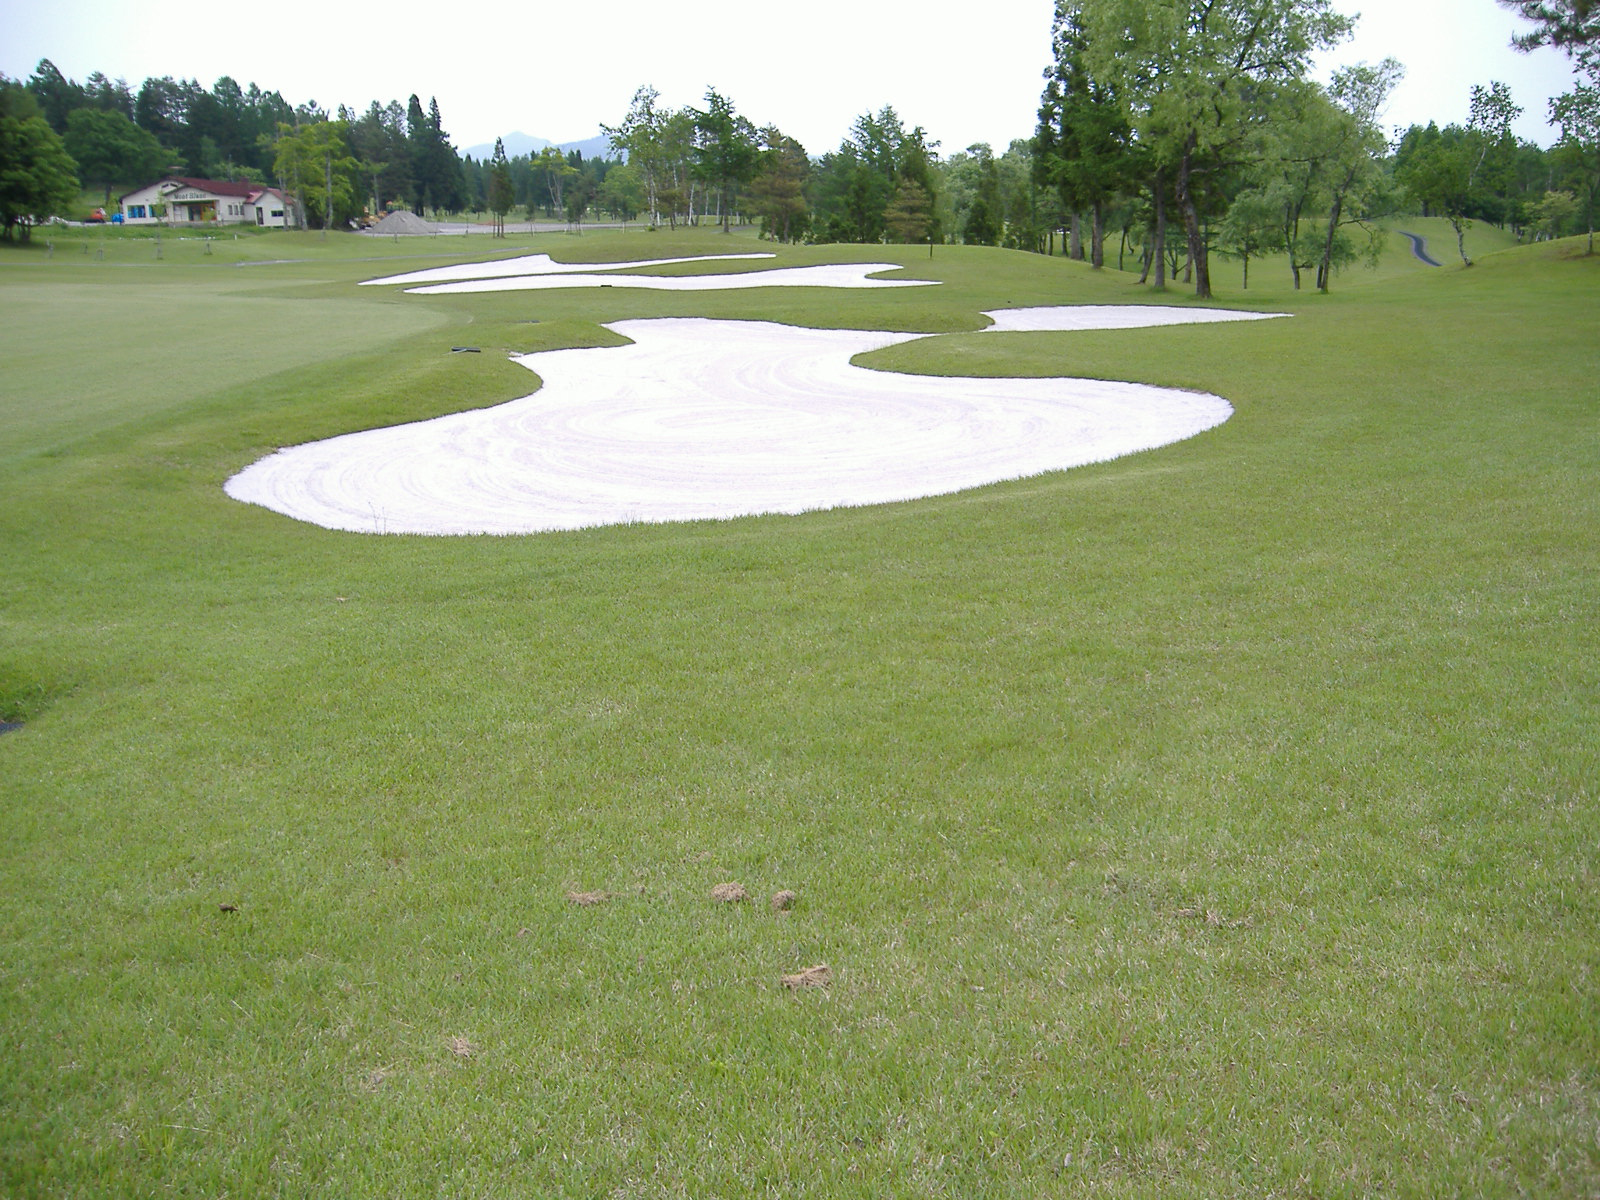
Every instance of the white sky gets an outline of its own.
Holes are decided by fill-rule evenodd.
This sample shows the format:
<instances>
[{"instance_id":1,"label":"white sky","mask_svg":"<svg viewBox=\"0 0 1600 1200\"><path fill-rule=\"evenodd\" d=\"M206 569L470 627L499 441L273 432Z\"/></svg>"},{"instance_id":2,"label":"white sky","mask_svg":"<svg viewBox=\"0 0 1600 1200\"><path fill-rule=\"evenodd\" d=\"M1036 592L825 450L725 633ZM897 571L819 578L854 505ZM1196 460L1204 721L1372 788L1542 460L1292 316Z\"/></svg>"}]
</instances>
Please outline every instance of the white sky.
<instances>
[{"instance_id":1,"label":"white sky","mask_svg":"<svg viewBox=\"0 0 1600 1200\"><path fill-rule=\"evenodd\" d=\"M446 133L460 150L515 130L559 141L579 141L624 117L636 87L650 82L669 106L699 105L712 85L757 125L774 123L816 155L838 146L856 115L891 104L908 124L922 124L947 156L981 140L1000 148L1031 133L1048 53L1052 0L999 0L940 11L913 0L809 0L801 6L725 5L689 7L653 0L608 0L593 7L485 0L452 17L404 4L305 6L215 9L192 21L153 16L150 7L118 0L48 3L7 0L0 72L24 80L45 56L79 83L96 70L138 86L146 76L193 77L209 88L223 74L279 92L292 104L314 100L331 110L342 102L361 111L370 101L437 96ZM1390 124L1465 122L1470 85L1502 79L1525 110L1516 133L1545 146L1554 138L1543 122L1548 97L1571 88L1567 59L1551 50L1520 56L1507 43L1519 21L1493 0L1366 0L1356 39L1329 58L1330 63L1399 57L1409 72L1386 117ZM1363 0L1335 0L1343 11L1359 11Z\"/></svg>"}]
</instances>

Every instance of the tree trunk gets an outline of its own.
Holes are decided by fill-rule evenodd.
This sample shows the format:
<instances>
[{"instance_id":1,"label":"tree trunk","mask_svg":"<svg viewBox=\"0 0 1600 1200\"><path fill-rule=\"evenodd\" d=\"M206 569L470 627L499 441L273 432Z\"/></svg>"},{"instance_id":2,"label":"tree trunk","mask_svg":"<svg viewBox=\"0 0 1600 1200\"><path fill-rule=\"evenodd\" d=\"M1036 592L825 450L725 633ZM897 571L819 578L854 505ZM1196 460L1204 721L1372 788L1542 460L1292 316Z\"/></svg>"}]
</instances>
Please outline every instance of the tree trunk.
<instances>
[{"instance_id":1,"label":"tree trunk","mask_svg":"<svg viewBox=\"0 0 1600 1200\"><path fill-rule=\"evenodd\" d=\"M1191 132L1179 162L1176 192L1184 222L1195 285L1196 298L1207 299L1212 298L1207 248L1200 229L1198 214L1190 186L1190 178L1196 135Z\"/></svg>"},{"instance_id":2,"label":"tree trunk","mask_svg":"<svg viewBox=\"0 0 1600 1200\"><path fill-rule=\"evenodd\" d=\"M1329 290L1331 278L1331 261L1336 232L1342 207L1342 195L1335 195L1332 205L1322 258L1318 268L1317 285L1320 292L1326 294Z\"/></svg>"},{"instance_id":3,"label":"tree trunk","mask_svg":"<svg viewBox=\"0 0 1600 1200\"><path fill-rule=\"evenodd\" d=\"M1104 203L1097 200L1094 204L1092 212L1090 261L1093 268L1100 269L1104 267Z\"/></svg>"},{"instance_id":4,"label":"tree trunk","mask_svg":"<svg viewBox=\"0 0 1600 1200\"><path fill-rule=\"evenodd\" d=\"M1154 199L1155 205L1155 223L1152 250L1155 266L1155 274L1154 287L1158 290L1164 289L1166 274L1165 249L1166 224L1164 185L1158 173L1156 180Z\"/></svg>"},{"instance_id":5,"label":"tree trunk","mask_svg":"<svg viewBox=\"0 0 1600 1200\"><path fill-rule=\"evenodd\" d=\"M1083 251L1080 215L1075 212L1070 215L1069 242L1069 257L1075 261L1082 261L1084 257Z\"/></svg>"}]
</instances>

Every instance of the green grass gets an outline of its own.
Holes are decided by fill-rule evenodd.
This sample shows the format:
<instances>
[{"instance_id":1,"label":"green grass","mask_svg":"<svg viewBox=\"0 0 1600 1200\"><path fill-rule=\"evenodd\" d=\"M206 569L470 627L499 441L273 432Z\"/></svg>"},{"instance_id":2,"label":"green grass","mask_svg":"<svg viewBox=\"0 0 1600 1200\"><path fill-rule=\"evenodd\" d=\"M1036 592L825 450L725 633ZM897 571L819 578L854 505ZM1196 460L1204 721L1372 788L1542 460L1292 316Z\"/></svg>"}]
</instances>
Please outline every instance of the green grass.
<instances>
[{"instance_id":1,"label":"green grass","mask_svg":"<svg viewBox=\"0 0 1600 1200\"><path fill-rule=\"evenodd\" d=\"M1600 268L1563 242L1311 293L1223 289L1222 300L1296 312L1294 321L1097 333L974 335L985 307L1147 300L1128 277L991 249L785 248L779 262L896 261L942 287L873 293L589 291L419 297L351 285L433 246L282 234L190 261L1 250L0 717L28 721L1 739L0 1192L19 1195L568 1196L1588 1195L1600 1187L1600 1042L1596 1000L1600 664L1593 322ZM527 390L527 373L493 352L608 340L598 321L678 312L949 333L864 357L869 366L946 373L1106 376L1209 389L1233 401L1235 417L1198 438L1110 463L901 506L504 539L376 538L326 532L226 500L222 479L276 445L503 400ZM768 248L747 239L661 231L515 242L578 261ZM778 977L820 961L837 973L828 992L787 993ZM756 904L716 905L710 887L742 880ZM801 894L787 916L763 903L780 886ZM604 906L572 907L568 890L613 892ZM120 322L155 307L183 320Z\"/></svg>"}]
</instances>

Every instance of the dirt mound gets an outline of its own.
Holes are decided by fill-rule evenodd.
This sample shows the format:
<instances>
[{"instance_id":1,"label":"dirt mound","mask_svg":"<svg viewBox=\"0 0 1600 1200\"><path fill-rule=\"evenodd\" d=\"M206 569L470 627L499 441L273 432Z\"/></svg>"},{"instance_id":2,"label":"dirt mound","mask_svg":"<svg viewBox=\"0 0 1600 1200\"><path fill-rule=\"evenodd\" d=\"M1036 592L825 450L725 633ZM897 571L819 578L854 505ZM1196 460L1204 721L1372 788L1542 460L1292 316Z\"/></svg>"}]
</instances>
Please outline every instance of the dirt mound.
<instances>
[{"instance_id":1,"label":"dirt mound","mask_svg":"<svg viewBox=\"0 0 1600 1200\"><path fill-rule=\"evenodd\" d=\"M408 210L400 210L387 215L370 228L370 232L375 235L400 235L405 236L432 235L436 233L436 228Z\"/></svg>"}]
</instances>

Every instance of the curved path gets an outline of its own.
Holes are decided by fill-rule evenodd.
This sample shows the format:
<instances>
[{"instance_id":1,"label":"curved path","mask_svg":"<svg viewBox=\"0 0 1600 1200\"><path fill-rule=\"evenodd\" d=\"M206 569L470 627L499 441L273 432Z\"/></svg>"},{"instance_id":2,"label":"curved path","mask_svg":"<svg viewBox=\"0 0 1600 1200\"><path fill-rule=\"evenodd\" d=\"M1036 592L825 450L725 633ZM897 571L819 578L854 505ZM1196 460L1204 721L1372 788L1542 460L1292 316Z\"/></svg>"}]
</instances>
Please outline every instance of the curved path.
<instances>
[{"instance_id":1,"label":"curved path","mask_svg":"<svg viewBox=\"0 0 1600 1200\"><path fill-rule=\"evenodd\" d=\"M1415 257L1429 266L1439 267L1443 265L1432 258L1427 252L1426 238L1412 233L1401 231L1403 236L1409 240Z\"/></svg>"},{"instance_id":2,"label":"curved path","mask_svg":"<svg viewBox=\"0 0 1600 1200\"><path fill-rule=\"evenodd\" d=\"M613 524L738 517L910 500L1099 461L1179 441L1225 421L1233 410L1224 399L1204 393L1083 379L976 379L902 375L853 366L851 356L928 335L893 332L806 329L764 322L670 318L616 321L607 326L631 339L630 346L543 351L518 359L544 381L539 392L503 405L281 450L228 480L228 495L326 528L371 533L516 534ZM990 313L995 331L1134 327L1206 320L1252 320L1273 314L1134 306L1083 306Z\"/></svg>"}]
</instances>

